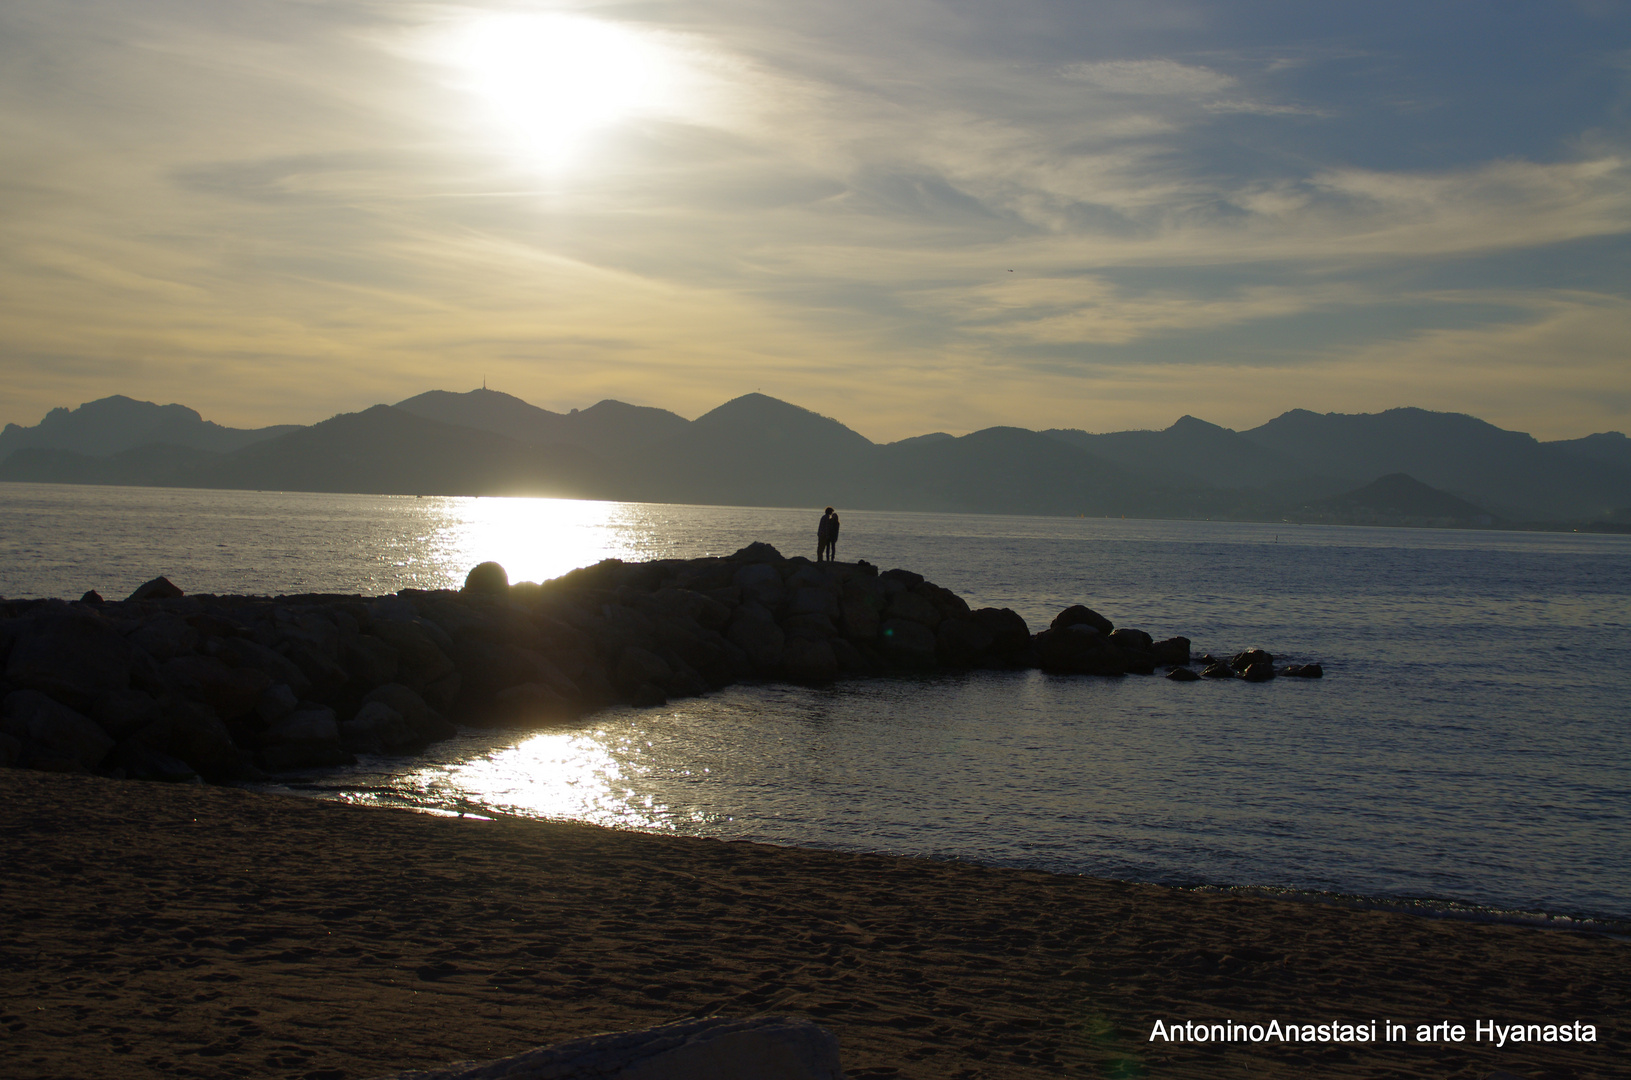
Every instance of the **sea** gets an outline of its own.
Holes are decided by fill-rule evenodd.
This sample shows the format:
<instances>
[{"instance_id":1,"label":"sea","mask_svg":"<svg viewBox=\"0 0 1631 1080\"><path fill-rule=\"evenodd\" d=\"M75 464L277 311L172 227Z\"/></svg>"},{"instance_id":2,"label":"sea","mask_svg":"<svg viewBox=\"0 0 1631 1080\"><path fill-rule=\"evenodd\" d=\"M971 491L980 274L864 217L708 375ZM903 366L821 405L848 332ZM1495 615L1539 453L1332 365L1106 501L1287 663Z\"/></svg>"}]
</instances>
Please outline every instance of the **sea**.
<instances>
[{"instance_id":1,"label":"sea","mask_svg":"<svg viewBox=\"0 0 1631 1080\"><path fill-rule=\"evenodd\" d=\"M465 817L473 829L505 816L579 821L644 831L937 858L1206 889L1230 889L1451 915L1625 928L1631 918L1631 536L857 511L842 509L838 558L914 570L978 606L1011 607L1039 630L1062 608L1083 602L1123 626L1191 638L1196 653L1265 648L1283 662L1320 662L1325 678L1179 683L1156 677L1059 677L1028 670L849 679L824 688L748 684L657 708L609 708L567 728L501 733L472 729L416 758L373 758L267 785L271 791ZM191 594L390 593L402 588L457 587L473 564L496 559L515 581L541 581L599 560L726 555L755 540L813 558L819 508L748 508L513 498L441 498L0 483L0 596L121 597L161 573Z\"/></svg>"}]
</instances>

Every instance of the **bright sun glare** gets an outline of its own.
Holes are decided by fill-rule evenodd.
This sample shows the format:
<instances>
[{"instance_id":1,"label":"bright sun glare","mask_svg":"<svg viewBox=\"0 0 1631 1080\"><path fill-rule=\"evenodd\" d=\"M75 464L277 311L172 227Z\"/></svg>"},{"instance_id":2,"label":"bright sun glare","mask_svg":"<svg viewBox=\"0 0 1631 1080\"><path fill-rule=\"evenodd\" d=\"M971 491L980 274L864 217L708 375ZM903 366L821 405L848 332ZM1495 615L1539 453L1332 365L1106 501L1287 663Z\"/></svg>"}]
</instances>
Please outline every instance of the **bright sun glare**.
<instances>
[{"instance_id":1,"label":"bright sun glare","mask_svg":"<svg viewBox=\"0 0 1631 1080\"><path fill-rule=\"evenodd\" d=\"M468 86L493 109L495 115L529 150L547 160L558 161L569 155L585 134L637 113L662 108L671 90L672 63L658 44L637 32L612 23L576 16L550 14L492 16L469 25L457 41L453 61L465 74Z\"/></svg>"}]
</instances>

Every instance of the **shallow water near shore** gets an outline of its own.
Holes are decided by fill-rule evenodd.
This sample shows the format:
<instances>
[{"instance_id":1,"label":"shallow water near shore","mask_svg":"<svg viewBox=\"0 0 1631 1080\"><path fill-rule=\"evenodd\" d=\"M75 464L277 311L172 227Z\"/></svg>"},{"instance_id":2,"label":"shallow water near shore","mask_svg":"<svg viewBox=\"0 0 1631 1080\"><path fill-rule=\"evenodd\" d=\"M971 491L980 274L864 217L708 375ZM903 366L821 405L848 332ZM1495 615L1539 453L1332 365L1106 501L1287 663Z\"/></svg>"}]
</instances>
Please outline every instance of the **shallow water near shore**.
<instances>
[{"instance_id":1,"label":"shallow water near shore","mask_svg":"<svg viewBox=\"0 0 1631 1080\"><path fill-rule=\"evenodd\" d=\"M1631 917L1631 712L1624 704L1631 668L1631 538L1608 536L846 512L838 556L919 571L977 606L1012 606L1037 630L1065 605L1084 601L1122 625L1192 637L1196 651L1223 654L1258 645L1289 661L1322 661L1325 680L1176 684L1160 678L1061 678L1025 671L850 681L825 689L746 685L657 709L609 709L571 728L532 733L469 732L415 760L369 760L282 787L322 797L482 815L512 814L796 845L925 855L1165 883L1261 886L1399 899L1423 897L1497 909ZM446 499L0 484L0 594L76 596L92 587L113 598L162 572L192 593L364 592L456 585L473 562L496 557L516 580L540 580L597 560L726 554L755 539L813 556L815 511L511 499Z\"/></svg>"}]
</instances>

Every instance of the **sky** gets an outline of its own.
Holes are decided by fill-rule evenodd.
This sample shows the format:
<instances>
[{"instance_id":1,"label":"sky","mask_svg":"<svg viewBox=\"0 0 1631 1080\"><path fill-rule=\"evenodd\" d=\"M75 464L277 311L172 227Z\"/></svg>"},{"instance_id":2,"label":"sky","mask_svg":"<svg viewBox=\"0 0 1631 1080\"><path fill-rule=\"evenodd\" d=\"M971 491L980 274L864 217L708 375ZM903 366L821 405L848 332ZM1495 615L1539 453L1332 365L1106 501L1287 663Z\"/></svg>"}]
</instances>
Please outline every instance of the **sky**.
<instances>
[{"instance_id":1,"label":"sky","mask_svg":"<svg viewBox=\"0 0 1631 1080\"><path fill-rule=\"evenodd\" d=\"M1367 3L849 0L422 4L400 0L0 0L0 422L35 424L48 409L112 395L186 404L232 427L307 422L424 392L491 386L558 412L612 398L693 416L755 390L837 418L875 441L1004 425L1101 431L1166 427L1184 413L1243 430L1292 408L1354 413L1405 405L1470 414L1550 440L1631 427L1631 5L1608 1Z\"/></svg>"}]
</instances>

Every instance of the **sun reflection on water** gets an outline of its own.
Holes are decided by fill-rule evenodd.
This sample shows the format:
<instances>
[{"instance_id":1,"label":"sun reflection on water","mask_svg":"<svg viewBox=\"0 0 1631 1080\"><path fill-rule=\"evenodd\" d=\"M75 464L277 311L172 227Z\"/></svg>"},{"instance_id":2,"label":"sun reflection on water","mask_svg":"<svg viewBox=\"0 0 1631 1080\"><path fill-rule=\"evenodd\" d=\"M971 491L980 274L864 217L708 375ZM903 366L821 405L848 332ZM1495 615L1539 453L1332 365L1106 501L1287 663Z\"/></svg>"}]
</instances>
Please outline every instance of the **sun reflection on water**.
<instances>
[{"instance_id":1,"label":"sun reflection on water","mask_svg":"<svg viewBox=\"0 0 1631 1080\"><path fill-rule=\"evenodd\" d=\"M480 793L483 805L498 812L520 816L578 820L595 824L651 829L663 828L667 807L638 794L635 786L641 767L625 743L617 754L604 741L605 731L536 734L502 751L474 760L453 770L448 780L463 790Z\"/></svg>"},{"instance_id":2,"label":"sun reflection on water","mask_svg":"<svg viewBox=\"0 0 1631 1080\"><path fill-rule=\"evenodd\" d=\"M511 581L544 581L610 557L632 561L670 555L673 547L669 508L639 504L548 498L499 497L469 498L423 499L429 519L422 531L394 554L425 568L414 577L436 585L458 587L471 567L483 561L496 561L505 567Z\"/></svg>"}]
</instances>

